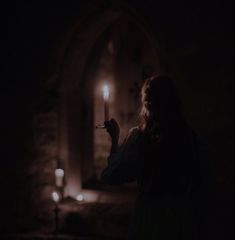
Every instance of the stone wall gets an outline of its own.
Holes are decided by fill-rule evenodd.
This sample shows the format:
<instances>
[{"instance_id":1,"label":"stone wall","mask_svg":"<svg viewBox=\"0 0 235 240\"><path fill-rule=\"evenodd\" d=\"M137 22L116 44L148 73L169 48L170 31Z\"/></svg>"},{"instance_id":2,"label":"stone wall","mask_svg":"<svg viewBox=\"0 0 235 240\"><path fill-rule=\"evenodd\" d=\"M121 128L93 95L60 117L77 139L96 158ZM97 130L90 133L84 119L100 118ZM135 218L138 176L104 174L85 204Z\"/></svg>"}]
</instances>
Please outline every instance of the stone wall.
<instances>
[{"instance_id":1,"label":"stone wall","mask_svg":"<svg viewBox=\"0 0 235 240\"><path fill-rule=\"evenodd\" d=\"M38 222L46 222L51 221L52 213L51 215L52 198L51 196L52 192L56 190L55 181L55 174L54 172L58 165L59 157L58 151L59 143L59 127L58 104L59 101L56 87L42 87L40 97L34 103L34 111L32 121L32 130L33 138L29 146L33 151L32 158L27 170L28 178L32 180L30 184L31 190L31 198L33 210ZM52 79L48 79L49 82Z\"/></svg>"}]
</instances>

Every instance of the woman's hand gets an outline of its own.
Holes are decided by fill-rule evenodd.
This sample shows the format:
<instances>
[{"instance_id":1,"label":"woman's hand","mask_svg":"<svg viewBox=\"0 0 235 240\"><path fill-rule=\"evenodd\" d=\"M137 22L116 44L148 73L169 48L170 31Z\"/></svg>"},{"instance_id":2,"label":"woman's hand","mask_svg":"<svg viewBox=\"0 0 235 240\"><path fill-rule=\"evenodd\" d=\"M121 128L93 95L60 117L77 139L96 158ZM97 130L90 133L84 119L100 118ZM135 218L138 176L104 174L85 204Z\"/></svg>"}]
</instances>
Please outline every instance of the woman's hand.
<instances>
[{"instance_id":1,"label":"woman's hand","mask_svg":"<svg viewBox=\"0 0 235 240\"><path fill-rule=\"evenodd\" d=\"M111 120L107 121L104 122L104 124L106 128L106 129L110 136L112 140L112 142L118 144L119 136L120 132L120 128L119 125L116 120L112 118Z\"/></svg>"}]
</instances>

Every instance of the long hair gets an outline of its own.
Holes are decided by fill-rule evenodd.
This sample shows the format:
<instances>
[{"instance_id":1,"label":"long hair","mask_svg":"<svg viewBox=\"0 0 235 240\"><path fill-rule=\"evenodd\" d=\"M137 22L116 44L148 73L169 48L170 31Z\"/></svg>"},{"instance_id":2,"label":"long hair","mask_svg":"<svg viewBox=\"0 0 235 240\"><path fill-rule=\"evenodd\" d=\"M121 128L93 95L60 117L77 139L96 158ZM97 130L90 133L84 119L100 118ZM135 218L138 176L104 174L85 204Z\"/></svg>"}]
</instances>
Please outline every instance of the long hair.
<instances>
[{"instance_id":1,"label":"long hair","mask_svg":"<svg viewBox=\"0 0 235 240\"><path fill-rule=\"evenodd\" d=\"M156 134L163 126L171 128L176 124L183 121L183 116L182 111L181 102L177 94L176 88L174 83L172 79L165 75L159 75L146 79L142 87L141 92L141 108L140 112L141 124L141 129L146 132L150 132L152 134Z\"/></svg>"}]
</instances>

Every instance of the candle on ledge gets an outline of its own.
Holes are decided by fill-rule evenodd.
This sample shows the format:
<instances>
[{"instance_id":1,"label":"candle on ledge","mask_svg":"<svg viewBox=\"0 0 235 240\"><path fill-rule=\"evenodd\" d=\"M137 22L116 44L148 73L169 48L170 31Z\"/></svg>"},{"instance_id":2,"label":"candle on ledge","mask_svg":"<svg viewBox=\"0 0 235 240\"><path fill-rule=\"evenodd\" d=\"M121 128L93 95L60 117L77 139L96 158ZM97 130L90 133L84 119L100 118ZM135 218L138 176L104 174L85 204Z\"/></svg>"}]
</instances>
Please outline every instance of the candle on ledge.
<instances>
[{"instance_id":1,"label":"candle on ledge","mask_svg":"<svg viewBox=\"0 0 235 240\"><path fill-rule=\"evenodd\" d=\"M106 85L103 86L103 91L104 107L104 120L107 121L109 120L109 87Z\"/></svg>"},{"instance_id":2,"label":"candle on ledge","mask_svg":"<svg viewBox=\"0 0 235 240\"><path fill-rule=\"evenodd\" d=\"M84 200L84 196L82 194L78 194L76 198L76 200L80 202Z\"/></svg>"},{"instance_id":3,"label":"candle on ledge","mask_svg":"<svg viewBox=\"0 0 235 240\"><path fill-rule=\"evenodd\" d=\"M55 202L56 206L59 202L61 198L59 193L55 191L53 192L52 193L52 200Z\"/></svg>"},{"instance_id":4,"label":"candle on ledge","mask_svg":"<svg viewBox=\"0 0 235 240\"><path fill-rule=\"evenodd\" d=\"M54 201L55 205L54 209L53 210L53 211L55 215L55 228L54 232L56 235L58 231L59 221L59 216L60 208L58 206L59 201L60 203L61 198L60 194L58 192L54 191L53 193L52 191L52 200Z\"/></svg>"},{"instance_id":5,"label":"candle on ledge","mask_svg":"<svg viewBox=\"0 0 235 240\"><path fill-rule=\"evenodd\" d=\"M64 170L59 168L57 169L55 169L55 182L57 187L63 187L63 182L64 174Z\"/></svg>"}]
</instances>

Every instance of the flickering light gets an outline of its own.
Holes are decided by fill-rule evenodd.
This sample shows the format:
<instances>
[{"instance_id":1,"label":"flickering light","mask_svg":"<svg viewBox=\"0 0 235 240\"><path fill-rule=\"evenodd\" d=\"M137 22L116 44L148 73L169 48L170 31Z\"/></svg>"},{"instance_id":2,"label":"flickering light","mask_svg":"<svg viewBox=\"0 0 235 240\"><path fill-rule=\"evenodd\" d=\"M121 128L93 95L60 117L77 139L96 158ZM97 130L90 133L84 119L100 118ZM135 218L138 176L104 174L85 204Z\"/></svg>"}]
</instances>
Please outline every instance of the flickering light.
<instances>
[{"instance_id":1,"label":"flickering light","mask_svg":"<svg viewBox=\"0 0 235 240\"><path fill-rule=\"evenodd\" d=\"M103 94L104 106L104 122L108 121L109 119L109 99L110 91L109 86L105 84L104 86L103 84L102 90ZM105 127L105 125L103 124L100 124L96 125L96 128L100 128L104 129Z\"/></svg>"},{"instance_id":2,"label":"flickering light","mask_svg":"<svg viewBox=\"0 0 235 240\"><path fill-rule=\"evenodd\" d=\"M108 103L109 99L109 89L108 85L104 85L103 87L103 91L104 105L104 117L105 121L108 121L109 119L109 101Z\"/></svg>"},{"instance_id":3,"label":"flickering light","mask_svg":"<svg viewBox=\"0 0 235 240\"><path fill-rule=\"evenodd\" d=\"M55 169L55 176L56 186L58 187L62 187L63 185L64 171L63 169Z\"/></svg>"},{"instance_id":4,"label":"flickering light","mask_svg":"<svg viewBox=\"0 0 235 240\"><path fill-rule=\"evenodd\" d=\"M104 85L103 88L103 96L104 100L108 100L109 96L109 89L108 85Z\"/></svg>"},{"instance_id":5,"label":"flickering light","mask_svg":"<svg viewBox=\"0 0 235 240\"><path fill-rule=\"evenodd\" d=\"M61 198L59 193L55 191L53 192L52 193L52 197L53 201L57 204L60 200Z\"/></svg>"},{"instance_id":6,"label":"flickering light","mask_svg":"<svg viewBox=\"0 0 235 240\"><path fill-rule=\"evenodd\" d=\"M82 194L78 194L76 198L77 201L83 201L84 200L84 196Z\"/></svg>"}]
</instances>

